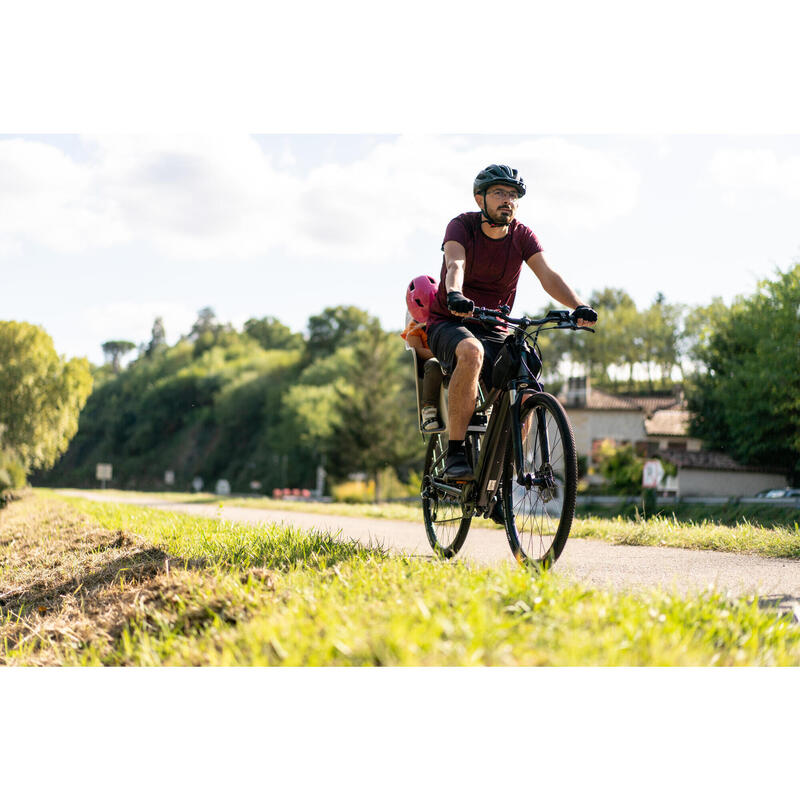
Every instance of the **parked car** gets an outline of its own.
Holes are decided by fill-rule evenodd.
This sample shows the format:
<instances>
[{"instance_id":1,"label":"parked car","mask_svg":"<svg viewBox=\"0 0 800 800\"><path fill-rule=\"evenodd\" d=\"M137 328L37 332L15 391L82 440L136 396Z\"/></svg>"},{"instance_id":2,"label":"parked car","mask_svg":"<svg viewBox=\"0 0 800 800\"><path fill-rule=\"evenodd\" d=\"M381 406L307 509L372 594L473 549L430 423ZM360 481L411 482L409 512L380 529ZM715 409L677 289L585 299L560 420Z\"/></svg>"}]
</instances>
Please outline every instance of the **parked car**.
<instances>
[{"instance_id":1,"label":"parked car","mask_svg":"<svg viewBox=\"0 0 800 800\"><path fill-rule=\"evenodd\" d=\"M789 498L800 497L800 489L787 487L782 489L776 489L764 490L756 494L755 496L761 498L770 499Z\"/></svg>"}]
</instances>

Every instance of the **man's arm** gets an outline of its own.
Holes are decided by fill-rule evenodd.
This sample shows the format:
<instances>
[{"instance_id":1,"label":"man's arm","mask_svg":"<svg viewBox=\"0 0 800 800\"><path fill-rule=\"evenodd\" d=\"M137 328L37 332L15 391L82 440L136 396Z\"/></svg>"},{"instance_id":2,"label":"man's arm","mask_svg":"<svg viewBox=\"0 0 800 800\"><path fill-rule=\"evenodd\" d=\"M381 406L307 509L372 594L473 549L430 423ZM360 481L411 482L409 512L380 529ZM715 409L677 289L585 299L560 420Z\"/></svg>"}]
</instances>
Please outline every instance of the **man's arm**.
<instances>
[{"instance_id":1,"label":"man's arm","mask_svg":"<svg viewBox=\"0 0 800 800\"><path fill-rule=\"evenodd\" d=\"M460 243L453 241L447 241L444 245L444 253L446 268L445 288L447 292L454 291L462 292L465 269L466 255L465 249Z\"/></svg>"},{"instance_id":2,"label":"man's arm","mask_svg":"<svg viewBox=\"0 0 800 800\"><path fill-rule=\"evenodd\" d=\"M458 242L450 240L444 243L444 253L446 269L445 288L448 295L448 308L454 315L467 317L471 315L472 303L468 304L470 310L465 313L455 310L451 305L450 293L455 292L461 295L460 304L465 303L462 292L465 273L466 253L463 245Z\"/></svg>"},{"instance_id":3,"label":"man's arm","mask_svg":"<svg viewBox=\"0 0 800 800\"><path fill-rule=\"evenodd\" d=\"M526 262L540 282L544 290L556 301L573 309L586 305L565 282L561 276L547 264L542 253L538 252L529 258ZM579 324L594 325L594 322L587 322L583 320L578 320Z\"/></svg>"}]
</instances>

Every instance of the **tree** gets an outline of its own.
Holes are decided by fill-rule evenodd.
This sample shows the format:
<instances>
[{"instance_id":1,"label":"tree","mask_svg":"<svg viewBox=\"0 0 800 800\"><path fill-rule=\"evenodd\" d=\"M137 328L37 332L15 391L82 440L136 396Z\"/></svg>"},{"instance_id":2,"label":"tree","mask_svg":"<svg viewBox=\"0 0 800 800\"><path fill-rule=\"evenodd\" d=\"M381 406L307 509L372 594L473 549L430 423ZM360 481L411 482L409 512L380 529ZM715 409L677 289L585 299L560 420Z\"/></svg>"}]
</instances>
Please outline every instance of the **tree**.
<instances>
[{"instance_id":1,"label":"tree","mask_svg":"<svg viewBox=\"0 0 800 800\"><path fill-rule=\"evenodd\" d=\"M145 357L151 358L158 353L163 352L166 348L166 336L163 318L159 316L154 321L151 333L151 339L144 352Z\"/></svg>"},{"instance_id":2,"label":"tree","mask_svg":"<svg viewBox=\"0 0 800 800\"><path fill-rule=\"evenodd\" d=\"M800 295L800 263L785 273L778 272L776 279L761 281L757 293L747 298L738 297L725 315L717 309L715 326L705 345L697 344L697 355L705 368L690 385L687 399L694 416L691 427L692 435L702 438L708 446L725 451L744 464L783 470L795 482L800 476Z\"/></svg>"},{"instance_id":3,"label":"tree","mask_svg":"<svg viewBox=\"0 0 800 800\"><path fill-rule=\"evenodd\" d=\"M715 297L709 305L691 308L685 316L679 344L681 360L687 363L690 369L695 371L703 366L703 355L715 330L719 327L723 319L729 312L728 308L720 297Z\"/></svg>"},{"instance_id":4,"label":"tree","mask_svg":"<svg viewBox=\"0 0 800 800\"><path fill-rule=\"evenodd\" d=\"M215 311L210 307L204 307L198 311L198 315L197 319L193 325L189 335L189 339L196 340L204 334L209 333L214 334L219 330L220 325L217 321Z\"/></svg>"},{"instance_id":5,"label":"tree","mask_svg":"<svg viewBox=\"0 0 800 800\"><path fill-rule=\"evenodd\" d=\"M0 448L15 459L27 473L32 469L52 466L58 456L64 452L77 430L79 413L85 404L92 387L92 380L88 361L84 358L76 358L66 361L57 355L51 338L42 328L24 322L0 321Z\"/></svg>"},{"instance_id":6,"label":"tree","mask_svg":"<svg viewBox=\"0 0 800 800\"><path fill-rule=\"evenodd\" d=\"M631 376L634 363L641 359L641 340L638 336L640 315L633 300L623 289L606 288L592 293L588 302L599 313L599 322L593 334L584 332L574 335L565 335L562 330L543 335L543 355L547 364L550 357L545 349L552 342L557 348L557 356L567 355L571 362L583 365L587 372L602 383L610 380L609 371L610 366L627 367Z\"/></svg>"},{"instance_id":7,"label":"tree","mask_svg":"<svg viewBox=\"0 0 800 800\"><path fill-rule=\"evenodd\" d=\"M205 307L199 310L197 319L193 325L188 338L194 342L194 356L198 357L211 348L223 342L229 343L238 337L230 323L223 324L218 322L214 310L210 307Z\"/></svg>"},{"instance_id":8,"label":"tree","mask_svg":"<svg viewBox=\"0 0 800 800\"><path fill-rule=\"evenodd\" d=\"M651 305L641 316L642 359L647 367L649 388L653 390L653 367L658 368L662 383L668 382L673 368L679 364L679 352L680 320L683 310L680 305L667 303L663 294L659 292Z\"/></svg>"},{"instance_id":9,"label":"tree","mask_svg":"<svg viewBox=\"0 0 800 800\"><path fill-rule=\"evenodd\" d=\"M331 354L338 348L355 342L358 337L362 339L367 330L375 321L367 312L353 306L326 307L321 314L310 317L308 323L309 336L308 341L308 360L314 360ZM362 334L361 338L355 335Z\"/></svg>"},{"instance_id":10,"label":"tree","mask_svg":"<svg viewBox=\"0 0 800 800\"><path fill-rule=\"evenodd\" d=\"M304 340L301 334L292 332L291 329L272 316L259 319L253 318L247 320L244 325L244 332L257 341L266 350L278 350L301 349L304 345Z\"/></svg>"},{"instance_id":11,"label":"tree","mask_svg":"<svg viewBox=\"0 0 800 800\"><path fill-rule=\"evenodd\" d=\"M101 345L107 361L111 366L115 373L119 373L121 368L120 358L136 347L134 343L126 340L109 340Z\"/></svg>"},{"instance_id":12,"label":"tree","mask_svg":"<svg viewBox=\"0 0 800 800\"><path fill-rule=\"evenodd\" d=\"M380 498L380 472L387 466L397 467L406 465L418 455L419 442L415 423L415 401L412 392L408 392L403 376L410 371L410 364L400 363L405 353L398 335L384 332L374 319L363 332L353 350L353 366L346 376L347 382L344 388L337 387L337 395L333 410L334 419L329 448L330 472L340 477L356 471L364 471L375 480L375 500Z\"/></svg>"}]
</instances>

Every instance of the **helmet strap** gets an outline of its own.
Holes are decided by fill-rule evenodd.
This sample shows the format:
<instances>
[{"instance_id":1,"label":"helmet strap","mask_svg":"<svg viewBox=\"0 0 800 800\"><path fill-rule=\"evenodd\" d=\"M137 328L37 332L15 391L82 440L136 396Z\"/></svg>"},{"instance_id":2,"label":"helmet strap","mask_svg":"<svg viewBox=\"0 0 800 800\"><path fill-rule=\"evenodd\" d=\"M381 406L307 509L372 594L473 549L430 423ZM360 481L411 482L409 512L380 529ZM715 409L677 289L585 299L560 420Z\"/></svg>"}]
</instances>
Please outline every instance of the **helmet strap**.
<instances>
[{"instance_id":1,"label":"helmet strap","mask_svg":"<svg viewBox=\"0 0 800 800\"><path fill-rule=\"evenodd\" d=\"M484 205L481 211L482 220L482 224L487 224L491 227L495 228L502 227L507 227L508 223L497 223L491 220L488 214L487 207L487 200L486 193L487 195L488 186L483 192Z\"/></svg>"}]
</instances>

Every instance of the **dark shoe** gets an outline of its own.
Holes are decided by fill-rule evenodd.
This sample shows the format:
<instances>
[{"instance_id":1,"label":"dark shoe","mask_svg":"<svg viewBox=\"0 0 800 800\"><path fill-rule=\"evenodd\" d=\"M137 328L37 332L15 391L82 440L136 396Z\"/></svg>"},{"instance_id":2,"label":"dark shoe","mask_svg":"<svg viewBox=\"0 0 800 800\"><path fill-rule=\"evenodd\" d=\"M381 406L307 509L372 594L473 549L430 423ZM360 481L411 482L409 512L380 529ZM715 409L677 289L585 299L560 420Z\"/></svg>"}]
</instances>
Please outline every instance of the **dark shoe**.
<instances>
[{"instance_id":1,"label":"dark shoe","mask_svg":"<svg viewBox=\"0 0 800 800\"><path fill-rule=\"evenodd\" d=\"M471 480L474 478L473 471L468 462L464 452L460 452L453 455L448 455L445 464L444 476L445 480Z\"/></svg>"}]
</instances>

